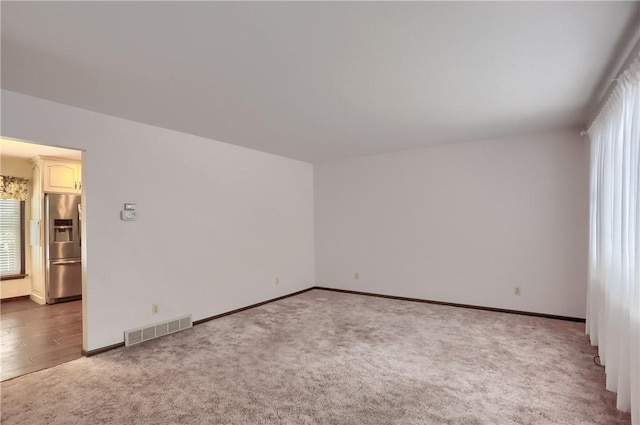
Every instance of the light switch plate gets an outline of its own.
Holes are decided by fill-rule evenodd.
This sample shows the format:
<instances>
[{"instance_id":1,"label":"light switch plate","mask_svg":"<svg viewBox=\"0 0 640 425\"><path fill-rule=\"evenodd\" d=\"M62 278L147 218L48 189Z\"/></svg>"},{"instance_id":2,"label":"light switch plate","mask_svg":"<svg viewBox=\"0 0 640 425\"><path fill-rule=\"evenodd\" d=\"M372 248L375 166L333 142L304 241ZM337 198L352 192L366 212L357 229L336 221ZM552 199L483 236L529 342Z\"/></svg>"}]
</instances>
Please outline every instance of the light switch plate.
<instances>
[{"instance_id":1,"label":"light switch plate","mask_svg":"<svg viewBox=\"0 0 640 425\"><path fill-rule=\"evenodd\" d=\"M134 210L124 210L122 211L121 212L121 220L126 221L132 221L136 220L137 216L136 211Z\"/></svg>"},{"instance_id":2,"label":"light switch plate","mask_svg":"<svg viewBox=\"0 0 640 425\"><path fill-rule=\"evenodd\" d=\"M40 246L40 221L38 220L30 220L30 233L29 231L30 239L30 246Z\"/></svg>"}]
</instances>

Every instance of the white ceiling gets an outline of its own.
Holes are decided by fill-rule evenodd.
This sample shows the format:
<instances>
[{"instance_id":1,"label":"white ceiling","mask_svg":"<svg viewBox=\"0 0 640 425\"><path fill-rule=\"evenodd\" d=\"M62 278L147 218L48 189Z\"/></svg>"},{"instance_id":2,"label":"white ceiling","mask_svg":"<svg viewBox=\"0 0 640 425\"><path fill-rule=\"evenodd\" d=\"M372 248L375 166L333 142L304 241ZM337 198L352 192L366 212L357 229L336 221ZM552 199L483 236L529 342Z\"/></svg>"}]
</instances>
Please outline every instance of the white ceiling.
<instances>
[{"instance_id":1,"label":"white ceiling","mask_svg":"<svg viewBox=\"0 0 640 425\"><path fill-rule=\"evenodd\" d=\"M585 126L591 104L638 12L638 2L142 2L2 2L2 88L108 114L312 162L413 148L431 144L483 139L570 126Z\"/></svg>"}]
</instances>

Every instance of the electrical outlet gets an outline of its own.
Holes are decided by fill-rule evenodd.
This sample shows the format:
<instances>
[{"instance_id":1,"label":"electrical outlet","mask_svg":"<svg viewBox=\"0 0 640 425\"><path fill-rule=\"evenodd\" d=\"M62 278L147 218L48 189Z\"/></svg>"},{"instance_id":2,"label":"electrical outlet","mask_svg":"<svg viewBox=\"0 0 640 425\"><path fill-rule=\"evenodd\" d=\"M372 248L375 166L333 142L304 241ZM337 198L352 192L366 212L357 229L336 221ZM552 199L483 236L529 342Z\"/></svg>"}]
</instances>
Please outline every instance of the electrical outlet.
<instances>
[{"instance_id":1,"label":"electrical outlet","mask_svg":"<svg viewBox=\"0 0 640 425\"><path fill-rule=\"evenodd\" d=\"M354 279L357 280L359 279L359 274L357 271L354 275Z\"/></svg>"},{"instance_id":2,"label":"electrical outlet","mask_svg":"<svg viewBox=\"0 0 640 425\"><path fill-rule=\"evenodd\" d=\"M154 314L154 315L159 313L159 305L157 304L153 304L152 307L152 314Z\"/></svg>"},{"instance_id":3,"label":"electrical outlet","mask_svg":"<svg viewBox=\"0 0 640 425\"><path fill-rule=\"evenodd\" d=\"M276 277L275 282L276 285L279 285L280 282L279 277Z\"/></svg>"},{"instance_id":4,"label":"electrical outlet","mask_svg":"<svg viewBox=\"0 0 640 425\"><path fill-rule=\"evenodd\" d=\"M516 296L520 296L521 294L521 288L519 287L514 287L514 295Z\"/></svg>"}]
</instances>

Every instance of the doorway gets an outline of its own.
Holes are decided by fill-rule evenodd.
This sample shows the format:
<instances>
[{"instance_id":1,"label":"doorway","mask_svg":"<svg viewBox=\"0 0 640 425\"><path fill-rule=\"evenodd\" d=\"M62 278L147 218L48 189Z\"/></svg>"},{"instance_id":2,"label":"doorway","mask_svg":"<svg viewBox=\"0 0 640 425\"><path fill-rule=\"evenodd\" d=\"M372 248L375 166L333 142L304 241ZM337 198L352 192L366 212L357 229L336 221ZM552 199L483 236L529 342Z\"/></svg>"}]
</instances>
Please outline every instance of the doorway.
<instances>
[{"instance_id":1,"label":"doorway","mask_svg":"<svg viewBox=\"0 0 640 425\"><path fill-rule=\"evenodd\" d=\"M81 194L83 206L85 190L82 186L82 151L1 138L0 145L1 176L4 182L11 182L11 190L7 184L2 187L2 197L21 202L21 215L14 229L4 226L11 221L3 216L0 239L2 278L0 285L0 380L2 381L80 358L86 338L83 324L86 317L85 289L86 275L82 266L82 290L67 298L52 299L49 284L51 280L48 273L50 268L49 247L50 231L46 228L45 193L65 193L71 196ZM78 210L78 238L85 235L81 206ZM6 259L13 261L12 255L19 258L21 264L15 259L13 268L4 265ZM86 249L82 248L82 261L85 261ZM19 229L20 237L15 237Z\"/></svg>"}]
</instances>

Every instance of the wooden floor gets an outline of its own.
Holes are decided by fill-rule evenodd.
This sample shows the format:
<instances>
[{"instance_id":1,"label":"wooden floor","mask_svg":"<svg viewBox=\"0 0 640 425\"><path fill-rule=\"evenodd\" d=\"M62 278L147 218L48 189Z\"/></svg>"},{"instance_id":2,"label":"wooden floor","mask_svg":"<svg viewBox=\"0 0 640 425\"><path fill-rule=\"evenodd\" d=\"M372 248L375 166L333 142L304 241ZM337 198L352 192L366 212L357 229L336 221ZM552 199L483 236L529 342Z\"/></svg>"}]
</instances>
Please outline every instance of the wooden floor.
<instances>
[{"instance_id":1,"label":"wooden floor","mask_svg":"<svg viewBox=\"0 0 640 425\"><path fill-rule=\"evenodd\" d=\"M3 302L0 307L0 380L2 381L32 372L44 369L76 359L81 357L82 343L82 319L81 300L67 302L51 305L40 305L28 299Z\"/></svg>"}]
</instances>

